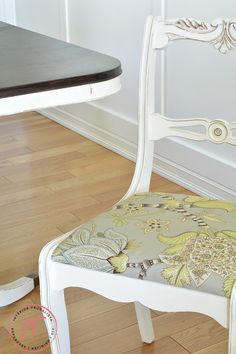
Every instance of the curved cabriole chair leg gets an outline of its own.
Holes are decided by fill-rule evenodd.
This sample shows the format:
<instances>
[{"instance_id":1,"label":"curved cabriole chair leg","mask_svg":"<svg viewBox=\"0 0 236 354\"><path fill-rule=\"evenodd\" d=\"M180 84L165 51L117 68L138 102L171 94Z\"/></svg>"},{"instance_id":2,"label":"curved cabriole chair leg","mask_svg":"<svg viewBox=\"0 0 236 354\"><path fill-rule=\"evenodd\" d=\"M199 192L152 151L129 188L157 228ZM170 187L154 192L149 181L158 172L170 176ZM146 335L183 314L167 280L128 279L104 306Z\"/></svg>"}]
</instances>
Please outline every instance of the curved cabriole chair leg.
<instances>
[{"instance_id":1,"label":"curved cabriole chair leg","mask_svg":"<svg viewBox=\"0 0 236 354\"><path fill-rule=\"evenodd\" d=\"M51 343L51 350L52 354L70 354L70 341L67 314L64 297L64 290L58 291L52 291L52 289L49 293L49 307L54 315L56 319L57 323L57 334L55 338ZM47 307L46 305L45 303L45 307Z\"/></svg>"},{"instance_id":2,"label":"curved cabriole chair leg","mask_svg":"<svg viewBox=\"0 0 236 354\"><path fill-rule=\"evenodd\" d=\"M50 342L51 348L51 354L70 354L70 342L69 329L66 306L65 302L64 293L64 289L58 290L54 289L53 285L54 283L55 273L53 269L53 264L51 260L51 244L46 245L40 255L39 269L40 277L41 301L41 305L45 307L50 310L55 317L57 325L57 333L54 339ZM50 319L46 318L45 317L45 321L49 337L50 339L51 330L51 326Z\"/></svg>"},{"instance_id":3,"label":"curved cabriole chair leg","mask_svg":"<svg viewBox=\"0 0 236 354\"><path fill-rule=\"evenodd\" d=\"M151 313L150 309L138 302L135 302L135 307L138 324L141 337L143 342L146 343L151 343L155 340L154 334Z\"/></svg>"}]
</instances>

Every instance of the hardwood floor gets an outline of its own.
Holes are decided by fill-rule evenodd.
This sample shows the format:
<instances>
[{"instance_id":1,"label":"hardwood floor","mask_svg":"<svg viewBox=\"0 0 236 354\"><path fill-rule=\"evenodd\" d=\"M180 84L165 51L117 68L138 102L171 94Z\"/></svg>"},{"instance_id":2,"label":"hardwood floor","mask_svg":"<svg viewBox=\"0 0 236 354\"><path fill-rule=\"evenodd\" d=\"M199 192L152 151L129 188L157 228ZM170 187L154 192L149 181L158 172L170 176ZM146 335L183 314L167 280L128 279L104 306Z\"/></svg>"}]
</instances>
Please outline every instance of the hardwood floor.
<instances>
[{"instance_id":1,"label":"hardwood floor","mask_svg":"<svg viewBox=\"0 0 236 354\"><path fill-rule=\"evenodd\" d=\"M11 281L23 275L37 270L37 262L39 253L44 244L59 235L75 227L108 208L125 193L132 177L134 167L133 163L118 155L35 113L29 113L0 118L0 247L1 251L0 264L0 275L1 283ZM72 354L181 354L227 354L227 331L210 318L203 315L191 313L153 313L154 326L158 340L150 345L143 345L139 336L133 305L113 302L95 294L82 289L67 289L66 294L71 332ZM29 303L39 303L39 288L13 305L0 309L0 354L19 353L8 338L9 325L16 310ZM153 175L152 188L158 191L189 192L157 175ZM48 348L43 353L51 353Z\"/></svg>"}]
</instances>

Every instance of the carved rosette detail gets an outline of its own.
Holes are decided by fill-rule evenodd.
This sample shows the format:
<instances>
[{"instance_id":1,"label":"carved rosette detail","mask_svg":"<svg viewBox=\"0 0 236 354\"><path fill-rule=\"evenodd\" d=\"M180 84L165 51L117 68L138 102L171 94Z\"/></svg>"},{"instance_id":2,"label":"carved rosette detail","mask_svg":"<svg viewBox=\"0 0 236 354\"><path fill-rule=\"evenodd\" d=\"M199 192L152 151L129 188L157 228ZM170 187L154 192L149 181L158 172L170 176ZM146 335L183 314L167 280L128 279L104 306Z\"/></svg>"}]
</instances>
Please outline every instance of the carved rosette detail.
<instances>
[{"instance_id":1,"label":"carved rosette detail","mask_svg":"<svg viewBox=\"0 0 236 354\"><path fill-rule=\"evenodd\" d=\"M177 20L174 24L177 28L188 32L192 34L200 35L203 34L209 34L216 35L213 39L209 40L209 44L210 43L220 52L224 54L231 50L234 47L236 47L236 20L217 20L210 24L205 22L187 18L185 19L181 19ZM204 39L200 39L197 36L195 40L204 41Z\"/></svg>"}]
</instances>

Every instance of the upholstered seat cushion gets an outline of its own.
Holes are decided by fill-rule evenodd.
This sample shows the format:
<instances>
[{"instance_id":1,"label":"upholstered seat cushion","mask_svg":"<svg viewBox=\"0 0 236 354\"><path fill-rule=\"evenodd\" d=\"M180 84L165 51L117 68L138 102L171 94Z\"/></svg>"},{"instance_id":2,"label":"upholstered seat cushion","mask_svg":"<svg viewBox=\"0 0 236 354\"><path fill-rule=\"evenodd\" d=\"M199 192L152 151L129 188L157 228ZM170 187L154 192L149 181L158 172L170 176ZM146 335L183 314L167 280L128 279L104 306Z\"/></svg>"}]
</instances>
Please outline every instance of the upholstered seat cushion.
<instances>
[{"instance_id":1,"label":"upholstered seat cushion","mask_svg":"<svg viewBox=\"0 0 236 354\"><path fill-rule=\"evenodd\" d=\"M99 271L118 273L127 276L170 284L174 286L190 288L229 297L236 278L236 205L230 202L185 195L155 193L139 193L117 204L111 209L73 231L67 238L62 241L54 251L52 257L54 261Z\"/></svg>"}]
</instances>

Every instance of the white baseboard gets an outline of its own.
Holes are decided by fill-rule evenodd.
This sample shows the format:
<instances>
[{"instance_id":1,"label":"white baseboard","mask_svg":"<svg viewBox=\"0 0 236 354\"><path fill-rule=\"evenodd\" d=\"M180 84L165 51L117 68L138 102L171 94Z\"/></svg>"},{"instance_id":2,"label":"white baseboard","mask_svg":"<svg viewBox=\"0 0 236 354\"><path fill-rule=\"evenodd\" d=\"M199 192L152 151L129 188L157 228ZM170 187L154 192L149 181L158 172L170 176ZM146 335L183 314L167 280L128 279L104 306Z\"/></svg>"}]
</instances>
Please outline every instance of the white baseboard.
<instances>
[{"instance_id":1,"label":"white baseboard","mask_svg":"<svg viewBox=\"0 0 236 354\"><path fill-rule=\"evenodd\" d=\"M235 188L236 172L234 167L222 161L218 160L213 156L206 155L201 151L183 145L181 142L170 139L166 139L158 144L158 149L155 154L154 163L154 171L172 181L192 191L204 196L221 199L227 199L236 201L236 192ZM94 104L84 104L67 106L62 108L54 108L41 110L40 113L68 128L131 160L135 161L137 142L137 124L130 120L107 111ZM223 171L227 179L223 179L223 173L219 171Z\"/></svg>"}]
</instances>

